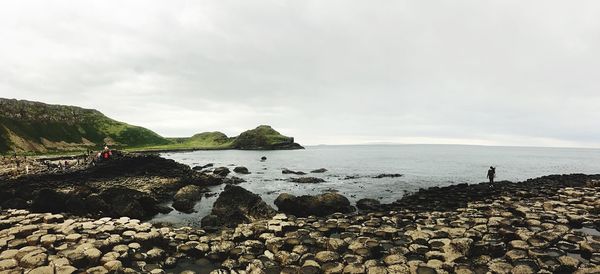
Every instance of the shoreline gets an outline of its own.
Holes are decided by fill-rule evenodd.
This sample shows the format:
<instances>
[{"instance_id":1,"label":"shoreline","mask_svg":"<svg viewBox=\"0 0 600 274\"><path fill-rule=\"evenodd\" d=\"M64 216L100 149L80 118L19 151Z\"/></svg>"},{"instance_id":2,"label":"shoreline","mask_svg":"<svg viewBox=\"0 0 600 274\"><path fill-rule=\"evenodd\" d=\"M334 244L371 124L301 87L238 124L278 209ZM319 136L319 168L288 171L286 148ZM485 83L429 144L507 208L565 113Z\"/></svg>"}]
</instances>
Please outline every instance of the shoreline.
<instances>
[{"instance_id":1,"label":"shoreline","mask_svg":"<svg viewBox=\"0 0 600 274\"><path fill-rule=\"evenodd\" d=\"M489 271L496 273L593 273L600 270L600 175L571 174L567 175L550 175L518 182L501 181L496 183L462 184L421 189L392 203L385 204L369 201L356 205L360 210L352 212L345 197L332 193L319 198L298 199L292 206L282 207L276 212L257 195L235 185L231 178L214 174L217 169L206 172L193 170L188 166L151 154L147 155L127 155L85 169L46 174L34 174L0 184L2 199L20 197L24 205L38 213L20 209L0 209L0 272L5 273L19 273L30 270L34 273L79 273L85 270L89 273L184 273L277 273L484 273ZM160 210L159 203L179 195L204 195L199 186L224 185L229 194L220 194L211 213L215 216L202 221L202 227L178 227L164 223L152 224L145 222ZM336 198L333 203L319 204L322 197ZM64 213L79 207L90 211ZM303 215L295 216L289 212L298 208L309 210L293 211ZM228 223L219 223L218 219L227 219Z\"/></svg>"},{"instance_id":2,"label":"shoreline","mask_svg":"<svg viewBox=\"0 0 600 274\"><path fill-rule=\"evenodd\" d=\"M34 214L21 210L0 210L0 267L9 273L30 269L38 271L56 269L68 274L85 269L90 273L106 273L110 271L158 273L181 273L186 270L196 273L232 273L238 271L269 273L403 273L480 273L485 270L500 273L593 273L600 270L600 193L596 187L574 187L560 186L554 194L541 191L536 194L520 192L512 196L502 195L481 201L474 201L447 211L408 209L393 211L379 211L344 214L336 213L330 216L298 218L280 213L271 218L208 233L203 229L160 227L128 218L97 218L67 217L55 214Z\"/></svg>"}]
</instances>

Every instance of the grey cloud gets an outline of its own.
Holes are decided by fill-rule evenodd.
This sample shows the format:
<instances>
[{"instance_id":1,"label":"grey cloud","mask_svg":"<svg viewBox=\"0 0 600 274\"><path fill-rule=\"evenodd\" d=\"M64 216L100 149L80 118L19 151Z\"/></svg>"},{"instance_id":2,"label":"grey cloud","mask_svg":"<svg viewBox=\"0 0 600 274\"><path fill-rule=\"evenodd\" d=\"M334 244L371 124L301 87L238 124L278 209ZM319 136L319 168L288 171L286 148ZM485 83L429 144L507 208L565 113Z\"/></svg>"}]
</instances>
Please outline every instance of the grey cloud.
<instances>
[{"instance_id":1,"label":"grey cloud","mask_svg":"<svg viewBox=\"0 0 600 274\"><path fill-rule=\"evenodd\" d=\"M183 136L206 130L223 130L230 135L264 122L271 124L304 143L409 142L445 142L517 145L545 145L600 146L600 113L596 109L600 102L599 84L600 74L600 3L593 1L566 2L562 1L376 1L178 1L172 2L126 1L14 1L0 4L0 32L4 38L0 48L0 91L2 96L37 100L96 108L115 118L148 127L168 136Z\"/></svg>"}]
</instances>

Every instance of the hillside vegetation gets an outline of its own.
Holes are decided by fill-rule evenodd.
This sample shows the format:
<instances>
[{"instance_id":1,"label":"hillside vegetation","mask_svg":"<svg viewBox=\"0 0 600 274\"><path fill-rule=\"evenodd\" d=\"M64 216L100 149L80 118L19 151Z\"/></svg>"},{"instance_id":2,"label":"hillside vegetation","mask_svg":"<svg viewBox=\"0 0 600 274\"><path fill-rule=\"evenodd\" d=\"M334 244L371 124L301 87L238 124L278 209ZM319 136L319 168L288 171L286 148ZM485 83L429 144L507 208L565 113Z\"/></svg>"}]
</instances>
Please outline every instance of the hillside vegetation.
<instances>
[{"instance_id":1,"label":"hillside vegetation","mask_svg":"<svg viewBox=\"0 0 600 274\"><path fill-rule=\"evenodd\" d=\"M229 137L221 132L206 132L197 134L189 138L177 138L171 139L172 143L167 145L154 146L139 149L143 150L189 150L198 149L202 150L219 149L261 150L303 149L302 146L294 142L294 138L285 136L281 134L269 126L262 125L254 129L246 131L235 137Z\"/></svg>"},{"instance_id":2,"label":"hillside vegetation","mask_svg":"<svg viewBox=\"0 0 600 274\"><path fill-rule=\"evenodd\" d=\"M0 153L4 154L13 152L22 153L43 153L73 151L80 151L89 148L96 148L105 143L115 147L126 147L170 144L171 142L150 130L138 126L134 126L108 118L99 111L71 106L53 105L30 101L0 98Z\"/></svg>"},{"instance_id":3,"label":"hillside vegetation","mask_svg":"<svg viewBox=\"0 0 600 274\"><path fill-rule=\"evenodd\" d=\"M97 149L105 143L115 148L138 151L143 150L175 150L220 149L269 150L282 149L302 149L303 147L294 142L294 138L285 136L276 131L269 126L262 125L254 129L243 132L237 137L229 137L219 131L200 133L188 138L165 138L145 128L131 125L108 118L99 111L72 106L54 105L30 101L0 98L0 154L17 153L21 154L26 153L35 154L82 151L89 148Z\"/></svg>"}]
</instances>

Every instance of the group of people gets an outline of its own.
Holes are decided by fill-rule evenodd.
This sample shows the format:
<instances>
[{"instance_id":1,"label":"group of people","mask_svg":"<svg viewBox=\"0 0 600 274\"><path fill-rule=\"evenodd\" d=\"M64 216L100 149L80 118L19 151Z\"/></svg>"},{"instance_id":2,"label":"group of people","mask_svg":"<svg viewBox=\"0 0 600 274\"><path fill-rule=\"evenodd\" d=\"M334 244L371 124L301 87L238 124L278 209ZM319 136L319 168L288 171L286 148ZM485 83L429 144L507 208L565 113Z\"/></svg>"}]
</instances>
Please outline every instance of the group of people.
<instances>
[{"instance_id":1,"label":"group of people","mask_svg":"<svg viewBox=\"0 0 600 274\"><path fill-rule=\"evenodd\" d=\"M94 158L93 156L90 163L91 165L95 165L99 162L109 160L113 157L113 153L111 149L106 145L105 145L103 149L104 150L98 151L100 152L95 153ZM88 151L88 154L94 154L94 151L90 151L92 150Z\"/></svg>"}]
</instances>

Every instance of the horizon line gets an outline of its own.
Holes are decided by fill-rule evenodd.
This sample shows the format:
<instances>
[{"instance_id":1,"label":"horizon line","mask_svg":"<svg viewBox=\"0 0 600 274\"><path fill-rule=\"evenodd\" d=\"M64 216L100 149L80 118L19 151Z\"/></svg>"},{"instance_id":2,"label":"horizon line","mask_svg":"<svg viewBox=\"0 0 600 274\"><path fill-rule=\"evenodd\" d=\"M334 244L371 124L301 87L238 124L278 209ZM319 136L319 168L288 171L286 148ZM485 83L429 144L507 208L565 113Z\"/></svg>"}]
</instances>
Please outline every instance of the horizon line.
<instances>
[{"instance_id":1,"label":"horizon line","mask_svg":"<svg viewBox=\"0 0 600 274\"><path fill-rule=\"evenodd\" d=\"M318 144L302 145L305 147L331 146L405 146L428 145L451 146L466 146L489 147L498 147L521 148L544 148L567 149L585 149L600 150L600 147L591 147L569 146L540 146L518 145L512 145L474 144L443 143L404 143L386 142L384 143L359 143L337 144Z\"/></svg>"}]
</instances>

